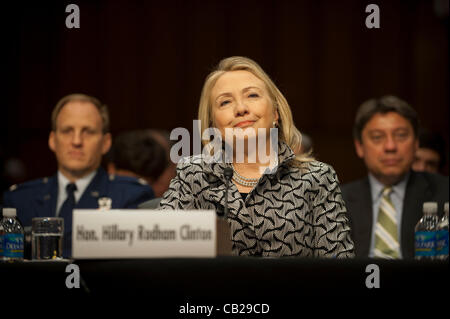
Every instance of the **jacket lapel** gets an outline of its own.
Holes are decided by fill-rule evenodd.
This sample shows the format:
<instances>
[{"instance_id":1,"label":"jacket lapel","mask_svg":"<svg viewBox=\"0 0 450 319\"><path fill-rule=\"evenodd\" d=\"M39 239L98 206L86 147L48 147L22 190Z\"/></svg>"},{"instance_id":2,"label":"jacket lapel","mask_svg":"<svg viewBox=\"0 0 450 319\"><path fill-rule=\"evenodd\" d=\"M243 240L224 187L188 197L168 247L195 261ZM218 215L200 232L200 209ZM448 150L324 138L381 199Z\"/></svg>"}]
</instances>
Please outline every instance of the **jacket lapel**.
<instances>
[{"instance_id":1,"label":"jacket lapel","mask_svg":"<svg viewBox=\"0 0 450 319\"><path fill-rule=\"evenodd\" d=\"M414 258L414 230L415 226L421 217L422 215L422 207L423 203L430 199L432 191L428 181L423 176L411 171L406 190L403 204L401 232L401 245L403 254L403 258Z\"/></svg>"},{"instance_id":2,"label":"jacket lapel","mask_svg":"<svg viewBox=\"0 0 450 319\"><path fill-rule=\"evenodd\" d=\"M208 175L210 187L206 191L207 199L214 204L217 210L223 210L225 205L225 192L226 188L225 185L224 170L229 164L224 163L224 159L222 162L218 161L207 164L204 162L203 166L204 172ZM244 204L236 185L232 182L229 183L228 200L228 205L230 217L238 218L240 222L248 225L252 231L254 228L252 218ZM268 175L272 177L279 171L283 164L294 158L295 156L291 149L283 142L279 142L278 149L278 166L273 173Z\"/></svg>"},{"instance_id":3,"label":"jacket lapel","mask_svg":"<svg viewBox=\"0 0 450 319\"><path fill-rule=\"evenodd\" d=\"M358 256L368 257L369 255L373 222L372 202L370 185L368 177L364 178L355 189L355 193L353 193L350 199L349 208L352 212L352 219L351 224L352 224L355 248L357 252Z\"/></svg>"},{"instance_id":4,"label":"jacket lapel","mask_svg":"<svg viewBox=\"0 0 450 319\"><path fill-rule=\"evenodd\" d=\"M244 206L240 196L239 192L233 182L229 182L228 199L228 203L229 213L232 215L236 215L242 209L246 210L245 206ZM225 206L225 194L226 190L225 183L221 181L221 182L211 187L207 191L207 195L212 202L216 203L222 207L219 209L223 209ZM251 224L250 220L245 218L241 219L246 222Z\"/></svg>"},{"instance_id":5,"label":"jacket lapel","mask_svg":"<svg viewBox=\"0 0 450 319\"><path fill-rule=\"evenodd\" d=\"M91 182L85 190L80 199L75 206L74 209L94 209L98 208L98 198L104 196L104 194L100 193L100 189L105 189L107 188L102 188L103 184L106 184L105 177L107 180L107 174L103 169L99 168L96 174ZM72 229L73 216L66 219L66 223L65 227L66 231L66 236L71 237Z\"/></svg>"},{"instance_id":6,"label":"jacket lapel","mask_svg":"<svg viewBox=\"0 0 450 319\"><path fill-rule=\"evenodd\" d=\"M371 190L369 181L368 177L364 179L362 188L363 192L363 197L362 195L363 202L360 203L361 207L361 211L365 213L364 216L360 216L366 220L362 222L363 227L362 230L362 234L364 246L361 249L365 256L368 256L369 254L371 239L371 235L373 226L373 210Z\"/></svg>"},{"instance_id":7,"label":"jacket lapel","mask_svg":"<svg viewBox=\"0 0 450 319\"><path fill-rule=\"evenodd\" d=\"M99 207L98 202L98 198L107 196L107 182L108 176L106 172L101 168L99 168L96 175L94 177L91 182L85 190L80 199L74 208L83 209L95 209Z\"/></svg>"}]
</instances>

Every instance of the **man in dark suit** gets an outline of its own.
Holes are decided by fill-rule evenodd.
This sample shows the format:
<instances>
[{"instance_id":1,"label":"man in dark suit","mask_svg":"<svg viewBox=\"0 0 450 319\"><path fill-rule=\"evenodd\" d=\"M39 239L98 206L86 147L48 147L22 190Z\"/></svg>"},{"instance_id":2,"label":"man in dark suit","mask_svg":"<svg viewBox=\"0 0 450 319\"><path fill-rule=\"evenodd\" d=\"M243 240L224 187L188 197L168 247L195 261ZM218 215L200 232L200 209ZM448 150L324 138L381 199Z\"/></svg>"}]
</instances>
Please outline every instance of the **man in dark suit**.
<instances>
[{"instance_id":1,"label":"man in dark suit","mask_svg":"<svg viewBox=\"0 0 450 319\"><path fill-rule=\"evenodd\" d=\"M429 201L438 202L439 211L442 211L444 204L449 199L449 178L438 175L424 172L413 172L411 168L418 145L418 120L416 112L405 102L394 96L385 96L379 99L372 99L362 104L357 113L353 130L355 147L358 155L365 162L369 176L342 186L341 190L348 210L357 257L402 258L414 258L414 228L422 215L423 203Z\"/></svg>"},{"instance_id":2,"label":"man in dark suit","mask_svg":"<svg viewBox=\"0 0 450 319\"><path fill-rule=\"evenodd\" d=\"M52 113L52 130L49 136L49 147L55 153L58 165L58 171L56 175L18 185L13 185L8 192L3 193L4 207L15 207L19 218L24 226L30 226L33 217L52 217L56 216L64 218L64 245L63 254L66 258L71 256L72 219L72 210L84 208L94 209L99 207L101 201L109 202L112 209L123 208L136 208L141 203L154 197L153 191L145 181L131 177L108 175L100 166L102 157L109 149L111 145L111 135L109 131L109 115L106 105L101 104L96 98L82 94L72 94L61 99L57 104Z\"/></svg>"}]
</instances>

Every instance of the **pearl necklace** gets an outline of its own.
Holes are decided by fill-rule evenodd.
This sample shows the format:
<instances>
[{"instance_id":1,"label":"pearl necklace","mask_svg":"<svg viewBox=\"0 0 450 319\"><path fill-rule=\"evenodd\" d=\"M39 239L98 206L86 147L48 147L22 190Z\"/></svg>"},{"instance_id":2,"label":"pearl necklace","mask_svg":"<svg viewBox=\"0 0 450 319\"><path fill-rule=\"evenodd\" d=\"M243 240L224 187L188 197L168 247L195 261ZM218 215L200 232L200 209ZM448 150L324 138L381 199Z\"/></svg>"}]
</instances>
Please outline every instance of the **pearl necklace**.
<instances>
[{"instance_id":1,"label":"pearl necklace","mask_svg":"<svg viewBox=\"0 0 450 319\"><path fill-rule=\"evenodd\" d=\"M250 187L254 187L258 184L259 178L247 178L239 174L235 169L233 165L234 164L231 164L233 171L233 177L232 177L235 182L243 186Z\"/></svg>"}]
</instances>

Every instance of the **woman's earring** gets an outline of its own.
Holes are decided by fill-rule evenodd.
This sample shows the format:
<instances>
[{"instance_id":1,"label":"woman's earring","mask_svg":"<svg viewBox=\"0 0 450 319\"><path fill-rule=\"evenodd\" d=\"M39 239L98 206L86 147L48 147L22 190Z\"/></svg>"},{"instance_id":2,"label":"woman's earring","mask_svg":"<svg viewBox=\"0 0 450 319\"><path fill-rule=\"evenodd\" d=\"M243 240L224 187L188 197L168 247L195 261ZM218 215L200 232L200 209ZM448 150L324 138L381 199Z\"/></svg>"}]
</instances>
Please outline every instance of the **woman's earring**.
<instances>
[{"instance_id":1,"label":"woman's earring","mask_svg":"<svg viewBox=\"0 0 450 319\"><path fill-rule=\"evenodd\" d=\"M274 120L272 124L274 128L277 128L278 126L277 122L275 121Z\"/></svg>"}]
</instances>

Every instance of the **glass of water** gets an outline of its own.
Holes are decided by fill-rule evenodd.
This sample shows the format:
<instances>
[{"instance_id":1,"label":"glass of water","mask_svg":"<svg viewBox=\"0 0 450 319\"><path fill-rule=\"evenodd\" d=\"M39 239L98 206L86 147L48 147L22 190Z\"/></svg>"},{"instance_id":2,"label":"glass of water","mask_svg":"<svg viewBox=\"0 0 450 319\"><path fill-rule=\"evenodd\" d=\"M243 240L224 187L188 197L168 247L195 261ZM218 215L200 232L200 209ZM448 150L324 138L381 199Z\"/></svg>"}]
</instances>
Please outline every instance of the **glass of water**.
<instances>
[{"instance_id":1,"label":"glass of water","mask_svg":"<svg viewBox=\"0 0 450 319\"><path fill-rule=\"evenodd\" d=\"M61 259L62 257L63 238L64 228L64 219L57 217L37 217L32 219L32 229L31 233L32 241L32 260L46 260Z\"/></svg>"}]
</instances>

